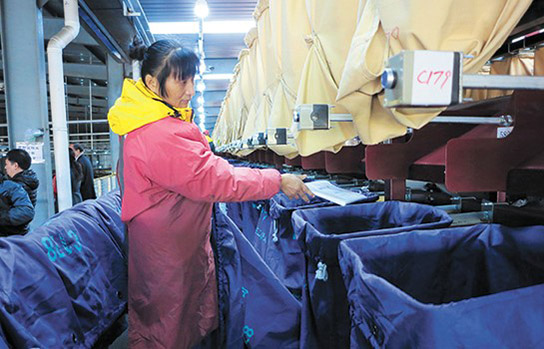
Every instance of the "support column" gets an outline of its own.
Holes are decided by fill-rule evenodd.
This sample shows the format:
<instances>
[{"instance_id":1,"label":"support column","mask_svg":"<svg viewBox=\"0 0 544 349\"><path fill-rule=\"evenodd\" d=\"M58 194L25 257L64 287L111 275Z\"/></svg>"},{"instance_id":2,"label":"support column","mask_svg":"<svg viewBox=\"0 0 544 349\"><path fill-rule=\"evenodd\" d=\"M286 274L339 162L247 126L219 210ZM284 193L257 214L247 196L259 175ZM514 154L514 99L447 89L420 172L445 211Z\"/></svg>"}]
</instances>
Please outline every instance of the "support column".
<instances>
[{"instance_id":1,"label":"support column","mask_svg":"<svg viewBox=\"0 0 544 349\"><path fill-rule=\"evenodd\" d=\"M122 87L124 76L124 68L123 64L118 62L109 54L107 57L108 85L108 90L107 94L108 102L108 109L111 108L117 99L121 94ZM110 130L110 147L112 163L112 172L116 172L116 168L119 157L119 136Z\"/></svg>"},{"instance_id":2,"label":"support column","mask_svg":"<svg viewBox=\"0 0 544 349\"><path fill-rule=\"evenodd\" d=\"M2 17L2 40L4 75L9 142L11 148L15 148L17 142L36 142L38 146L43 145L43 160L33 162L31 167L36 173L40 182L37 195L37 200L35 217L31 224L31 229L43 224L54 212L54 205L52 187L52 173L47 104L46 73L42 11L36 7L36 1L0 0L0 13ZM39 130L43 131L41 137Z\"/></svg>"}]
</instances>

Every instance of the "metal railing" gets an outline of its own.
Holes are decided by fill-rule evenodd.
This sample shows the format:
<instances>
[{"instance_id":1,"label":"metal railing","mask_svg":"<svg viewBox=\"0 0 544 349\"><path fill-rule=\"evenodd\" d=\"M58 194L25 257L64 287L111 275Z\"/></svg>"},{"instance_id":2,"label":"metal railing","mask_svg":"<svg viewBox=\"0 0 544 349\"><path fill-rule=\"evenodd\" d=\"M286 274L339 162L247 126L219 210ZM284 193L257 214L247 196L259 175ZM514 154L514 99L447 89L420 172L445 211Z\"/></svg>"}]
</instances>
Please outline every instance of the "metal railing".
<instances>
[{"instance_id":1,"label":"metal railing","mask_svg":"<svg viewBox=\"0 0 544 349\"><path fill-rule=\"evenodd\" d=\"M111 191L117 189L118 185L117 183L117 179L115 174L111 174L113 175L110 175L94 179L94 184L95 190L97 197L99 197L106 194Z\"/></svg>"}]
</instances>

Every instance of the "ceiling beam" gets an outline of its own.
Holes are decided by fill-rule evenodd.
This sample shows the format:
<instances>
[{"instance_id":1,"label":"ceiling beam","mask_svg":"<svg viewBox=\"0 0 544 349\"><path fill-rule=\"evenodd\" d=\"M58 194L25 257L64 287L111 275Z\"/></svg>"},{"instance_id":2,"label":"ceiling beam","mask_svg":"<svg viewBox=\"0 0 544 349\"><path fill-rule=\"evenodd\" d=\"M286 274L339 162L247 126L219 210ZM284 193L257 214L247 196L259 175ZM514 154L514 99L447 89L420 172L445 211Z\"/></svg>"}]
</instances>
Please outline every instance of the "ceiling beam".
<instances>
[{"instance_id":1,"label":"ceiling beam","mask_svg":"<svg viewBox=\"0 0 544 349\"><path fill-rule=\"evenodd\" d=\"M45 40L49 40L61 30L64 26L64 19L60 18L43 18L44 36ZM72 41L72 43L84 45L89 46L99 46L98 44L82 27L79 32L77 37Z\"/></svg>"}]
</instances>

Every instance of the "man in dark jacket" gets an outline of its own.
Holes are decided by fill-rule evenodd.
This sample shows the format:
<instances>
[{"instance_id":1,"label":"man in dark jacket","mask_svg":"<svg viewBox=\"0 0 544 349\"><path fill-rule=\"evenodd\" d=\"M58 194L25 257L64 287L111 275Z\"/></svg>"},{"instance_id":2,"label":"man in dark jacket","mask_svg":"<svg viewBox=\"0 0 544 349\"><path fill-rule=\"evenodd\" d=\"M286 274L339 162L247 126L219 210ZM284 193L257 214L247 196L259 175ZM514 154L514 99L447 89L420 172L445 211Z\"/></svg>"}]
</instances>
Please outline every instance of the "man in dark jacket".
<instances>
[{"instance_id":1,"label":"man in dark jacket","mask_svg":"<svg viewBox=\"0 0 544 349\"><path fill-rule=\"evenodd\" d=\"M0 236L19 235L25 234L28 230L28 224L34 217L34 208L30 200L28 195L21 185L12 181L0 177Z\"/></svg>"},{"instance_id":2,"label":"man in dark jacket","mask_svg":"<svg viewBox=\"0 0 544 349\"><path fill-rule=\"evenodd\" d=\"M84 148L79 144L74 144L70 146L74 151L77 162L81 164L83 172L83 178L80 189L81 195L83 200L92 199L96 199L96 195L94 187L94 180L93 167L91 162L88 157L84 155Z\"/></svg>"},{"instance_id":3,"label":"man in dark jacket","mask_svg":"<svg viewBox=\"0 0 544 349\"><path fill-rule=\"evenodd\" d=\"M37 197L37 190L39 185L39 181L35 172L30 168L31 164L31 157L25 150L19 149L12 149L6 154L5 172L7 176L7 179L11 180L20 184L27 193L32 204L35 208Z\"/></svg>"}]
</instances>

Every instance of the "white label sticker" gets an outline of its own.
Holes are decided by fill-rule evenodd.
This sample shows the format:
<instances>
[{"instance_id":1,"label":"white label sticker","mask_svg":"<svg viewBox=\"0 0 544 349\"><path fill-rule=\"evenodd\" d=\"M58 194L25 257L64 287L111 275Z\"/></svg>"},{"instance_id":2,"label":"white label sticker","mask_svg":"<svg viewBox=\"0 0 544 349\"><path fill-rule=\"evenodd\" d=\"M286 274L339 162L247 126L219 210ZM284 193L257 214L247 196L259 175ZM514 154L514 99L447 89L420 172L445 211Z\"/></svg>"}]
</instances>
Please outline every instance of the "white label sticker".
<instances>
[{"instance_id":1,"label":"white label sticker","mask_svg":"<svg viewBox=\"0 0 544 349\"><path fill-rule=\"evenodd\" d=\"M412 83L412 105L423 106L442 106L451 104L454 60L454 52L426 51L416 51L414 54L414 61Z\"/></svg>"},{"instance_id":2,"label":"white label sticker","mask_svg":"<svg viewBox=\"0 0 544 349\"><path fill-rule=\"evenodd\" d=\"M512 132L513 128L513 126L509 127L498 127L497 130L497 137L498 139L505 138Z\"/></svg>"},{"instance_id":3,"label":"white label sticker","mask_svg":"<svg viewBox=\"0 0 544 349\"><path fill-rule=\"evenodd\" d=\"M28 152L32 159L32 163L34 164L45 163L45 161L43 155L43 147L44 143L42 142L16 142L16 148L21 149L22 149Z\"/></svg>"}]
</instances>

